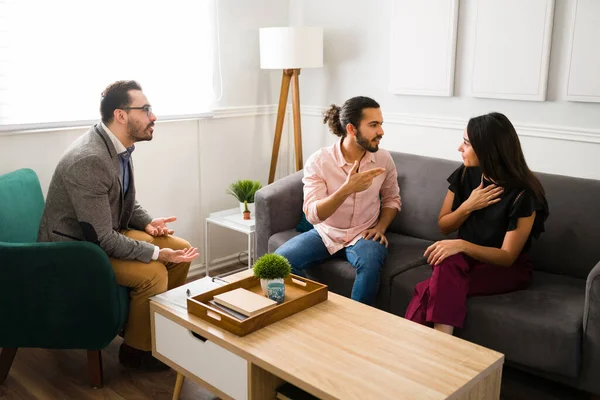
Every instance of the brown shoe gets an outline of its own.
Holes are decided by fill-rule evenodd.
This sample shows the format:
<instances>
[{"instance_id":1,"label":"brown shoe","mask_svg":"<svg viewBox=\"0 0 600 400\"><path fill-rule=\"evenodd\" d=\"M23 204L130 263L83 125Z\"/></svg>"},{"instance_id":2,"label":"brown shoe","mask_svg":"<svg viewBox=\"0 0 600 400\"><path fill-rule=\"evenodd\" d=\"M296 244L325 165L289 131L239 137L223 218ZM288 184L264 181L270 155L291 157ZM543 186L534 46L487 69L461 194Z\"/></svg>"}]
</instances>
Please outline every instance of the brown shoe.
<instances>
[{"instance_id":1,"label":"brown shoe","mask_svg":"<svg viewBox=\"0 0 600 400\"><path fill-rule=\"evenodd\" d=\"M161 371L168 370L170 367L152 356L151 351L145 351L134 348L124 343L122 343L119 350L119 360L122 365L126 367L148 371Z\"/></svg>"}]
</instances>

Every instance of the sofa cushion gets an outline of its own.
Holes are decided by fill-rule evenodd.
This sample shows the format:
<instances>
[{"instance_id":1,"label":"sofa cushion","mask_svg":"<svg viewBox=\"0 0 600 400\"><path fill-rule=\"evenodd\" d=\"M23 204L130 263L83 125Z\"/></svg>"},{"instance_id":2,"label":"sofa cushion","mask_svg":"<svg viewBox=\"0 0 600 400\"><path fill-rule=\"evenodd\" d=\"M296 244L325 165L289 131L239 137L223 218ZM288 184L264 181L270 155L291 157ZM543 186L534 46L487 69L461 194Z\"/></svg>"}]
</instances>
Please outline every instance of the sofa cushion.
<instances>
[{"instance_id":1,"label":"sofa cushion","mask_svg":"<svg viewBox=\"0 0 600 400\"><path fill-rule=\"evenodd\" d=\"M506 354L507 360L532 368L571 377L577 377L579 369L581 346L581 334L583 317L585 281L535 270L532 282L528 289L503 295L472 297L467 300L467 315L464 327L454 333L459 337ZM390 301L390 311L403 317L408 304L413 295L415 284L431 276L431 267L427 265L415 268L396 276L393 280Z\"/></svg>"},{"instance_id":2,"label":"sofa cushion","mask_svg":"<svg viewBox=\"0 0 600 400\"><path fill-rule=\"evenodd\" d=\"M597 203L600 196L600 180L596 180L545 174L538 175L544 187L549 205L550 214L545 224L545 231L538 240L534 242L529 254L534 264L535 268L547 272L565 275L585 279L593 267L600 259L600 230L597 225L600 220L600 208Z\"/></svg>"},{"instance_id":3,"label":"sofa cushion","mask_svg":"<svg viewBox=\"0 0 600 400\"><path fill-rule=\"evenodd\" d=\"M388 232L388 255L382 271L380 286L375 305L379 308L388 311L389 305L391 281L394 276L411 268L424 264L423 252L432 242L420 239ZM340 259L333 259L321 265L311 268L306 271L308 278L327 284L332 292L345 296L350 297L356 274L354 269L347 261ZM271 236L268 247L269 252L273 252L284 243L299 233L294 230L287 230Z\"/></svg>"},{"instance_id":4,"label":"sofa cushion","mask_svg":"<svg viewBox=\"0 0 600 400\"><path fill-rule=\"evenodd\" d=\"M268 241L268 252L271 253L275 251L279 247L292 238L300 234L301 233L295 230L296 229L285 230L286 231L279 232L271 236Z\"/></svg>"},{"instance_id":5,"label":"sofa cushion","mask_svg":"<svg viewBox=\"0 0 600 400\"><path fill-rule=\"evenodd\" d=\"M390 225L389 231L401 234L435 241L449 238L441 234L438 227L437 220L442 204L448 190L447 178L460 164L458 162L403 153L390 152L396 166L402 202L402 209ZM454 233L451 237L455 237Z\"/></svg>"},{"instance_id":6,"label":"sofa cushion","mask_svg":"<svg viewBox=\"0 0 600 400\"><path fill-rule=\"evenodd\" d=\"M296 227L296 231L301 233L306 232L314 228L314 226L309 222L308 221L304 212L302 212L301 220L300 221Z\"/></svg>"}]
</instances>

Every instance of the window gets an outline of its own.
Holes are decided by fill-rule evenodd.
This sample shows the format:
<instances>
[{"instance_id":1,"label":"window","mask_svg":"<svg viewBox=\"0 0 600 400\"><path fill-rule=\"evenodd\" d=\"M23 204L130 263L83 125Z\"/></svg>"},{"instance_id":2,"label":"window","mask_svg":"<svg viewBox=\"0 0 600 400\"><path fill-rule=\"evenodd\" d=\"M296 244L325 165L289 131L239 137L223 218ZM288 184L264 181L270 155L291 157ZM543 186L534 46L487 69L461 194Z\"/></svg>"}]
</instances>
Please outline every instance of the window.
<instances>
[{"instance_id":1,"label":"window","mask_svg":"<svg viewBox=\"0 0 600 400\"><path fill-rule=\"evenodd\" d=\"M212 0L0 0L0 128L10 125L53 124L67 125L66 121L86 121L99 119L100 94L107 85L116 80L133 79L139 82L158 116L194 115L209 111L213 98L213 48L214 16Z\"/></svg>"}]
</instances>

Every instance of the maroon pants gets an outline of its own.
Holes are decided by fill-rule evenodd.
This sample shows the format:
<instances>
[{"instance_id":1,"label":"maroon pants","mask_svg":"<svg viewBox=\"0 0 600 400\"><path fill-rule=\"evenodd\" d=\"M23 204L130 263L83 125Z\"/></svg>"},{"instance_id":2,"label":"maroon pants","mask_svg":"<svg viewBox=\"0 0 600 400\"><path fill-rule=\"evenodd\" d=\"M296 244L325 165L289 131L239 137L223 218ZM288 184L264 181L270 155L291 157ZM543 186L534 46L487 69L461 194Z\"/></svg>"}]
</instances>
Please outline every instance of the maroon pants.
<instances>
[{"instance_id":1,"label":"maroon pants","mask_svg":"<svg viewBox=\"0 0 600 400\"><path fill-rule=\"evenodd\" d=\"M439 265L433 267L432 277L416 285L414 295L407 309L405 318L421 324L439 323L461 328L466 315L466 296L491 295L507 293L526 288L531 280L531 264L526 255L520 255L512 266L508 267L496 266L480 262L462 253L444 259Z\"/></svg>"}]
</instances>

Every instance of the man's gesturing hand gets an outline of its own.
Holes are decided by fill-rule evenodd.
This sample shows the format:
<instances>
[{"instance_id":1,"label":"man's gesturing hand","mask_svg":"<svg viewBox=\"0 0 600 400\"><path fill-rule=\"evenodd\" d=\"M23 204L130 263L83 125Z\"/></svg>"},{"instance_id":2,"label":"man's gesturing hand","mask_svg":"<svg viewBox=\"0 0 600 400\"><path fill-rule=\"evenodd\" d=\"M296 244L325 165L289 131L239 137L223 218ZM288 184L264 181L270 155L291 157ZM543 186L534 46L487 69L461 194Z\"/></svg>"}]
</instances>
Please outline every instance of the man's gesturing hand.
<instances>
[{"instance_id":1,"label":"man's gesturing hand","mask_svg":"<svg viewBox=\"0 0 600 400\"><path fill-rule=\"evenodd\" d=\"M371 186L373 179L379 175L385 172L385 168L376 168L366 171L362 172L358 172L358 160L353 165L351 170L346 179L345 185L351 193L361 192L367 189Z\"/></svg>"},{"instance_id":2,"label":"man's gesturing hand","mask_svg":"<svg viewBox=\"0 0 600 400\"><path fill-rule=\"evenodd\" d=\"M185 262L190 262L198 257L199 255L197 248L189 247L191 248L179 250L175 250L167 248L160 249L158 259L159 261L164 262L178 263Z\"/></svg>"},{"instance_id":3,"label":"man's gesturing hand","mask_svg":"<svg viewBox=\"0 0 600 400\"><path fill-rule=\"evenodd\" d=\"M174 216L166 218L156 218L151 221L145 228L145 232L155 237L162 236L170 235L174 233L174 230L170 229L166 226L166 223L174 222L177 218Z\"/></svg>"}]
</instances>

